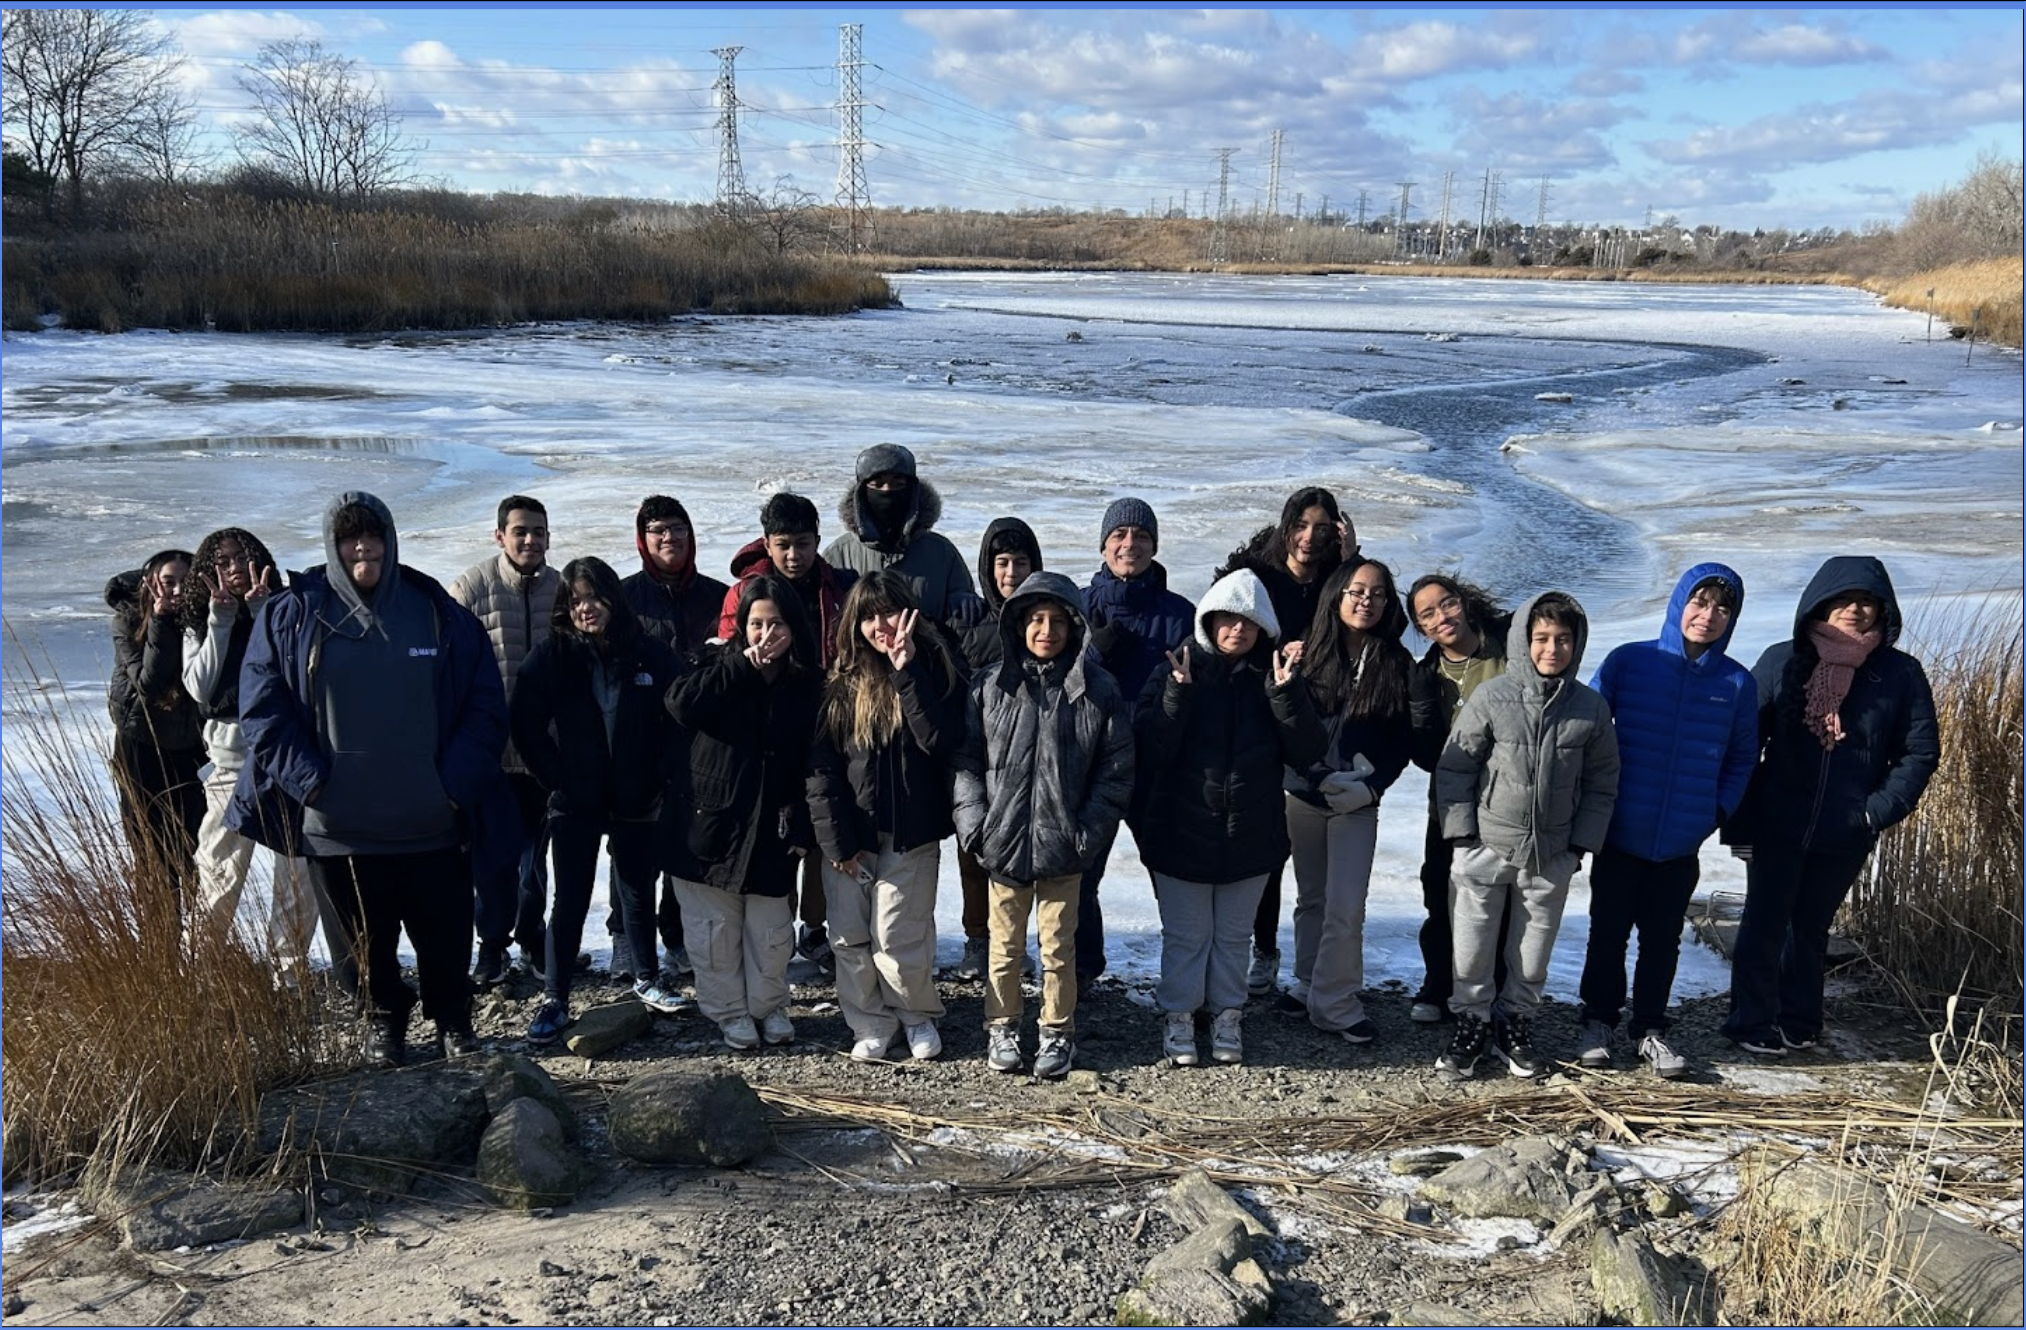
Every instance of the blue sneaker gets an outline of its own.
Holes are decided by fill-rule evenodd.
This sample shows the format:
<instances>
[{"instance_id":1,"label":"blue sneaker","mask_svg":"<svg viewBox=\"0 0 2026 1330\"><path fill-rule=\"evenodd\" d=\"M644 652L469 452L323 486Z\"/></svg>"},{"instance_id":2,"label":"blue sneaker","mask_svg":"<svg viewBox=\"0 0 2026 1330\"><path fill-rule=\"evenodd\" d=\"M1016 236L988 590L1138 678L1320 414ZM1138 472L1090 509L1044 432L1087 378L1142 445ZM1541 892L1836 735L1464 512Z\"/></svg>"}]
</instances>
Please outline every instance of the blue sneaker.
<instances>
[{"instance_id":1,"label":"blue sneaker","mask_svg":"<svg viewBox=\"0 0 2026 1330\"><path fill-rule=\"evenodd\" d=\"M554 1043L563 1030L573 1023L567 1005L559 1001L551 999L546 1001L530 1025L526 1038L530 1045L542 1046Z\"/></svg>"},{"instance_id":2,"label":"blue sneaker","mask_svg":"<svg viewBox=\"0 0 2026 1330\"><path fill-rule=\"evenodd\" d=\"M652 1011L662 1014L675 1015L691 1009L694 1005L693 1001L679 991L648 980L641 980L635 984L633 990L635 997Z\"/></svg>"}]
</instances>

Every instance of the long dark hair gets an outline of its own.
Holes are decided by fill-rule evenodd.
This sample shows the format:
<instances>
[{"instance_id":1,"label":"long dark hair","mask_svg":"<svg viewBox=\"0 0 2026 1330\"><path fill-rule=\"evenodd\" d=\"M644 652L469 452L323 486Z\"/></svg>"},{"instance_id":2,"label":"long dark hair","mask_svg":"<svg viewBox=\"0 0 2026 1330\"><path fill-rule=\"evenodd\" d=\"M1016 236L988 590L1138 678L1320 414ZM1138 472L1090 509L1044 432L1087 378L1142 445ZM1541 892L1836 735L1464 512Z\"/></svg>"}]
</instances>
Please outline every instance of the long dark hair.
<instances>
[{"instance_id":1,"label":"long dark hair","mask_svg":"<svg viewBox=\"0 0 2026 1330\"><path fill-rule=\"evenodd\" d=\"M733 632L722 649L730 653L741 653L747 649L746 632L752 605L768 600L776 605L791 636L790 650L780 663L790 670L816 670L820 668L820 652L817 632L811 628L809 618L800 595L786 578L771 572L744 580L740 585Z\"/></svg>"},{"instance_id":2,"label":"long dark hair","mask_svg":"<svg viewBox=\"0 0 2026 1330\"><path fill-rule=\"evenodd\" d=\"M1301 667L1316 706L1321 714L1355 717L1400 715L1406 712L1412 658L1401 643L1407 625L1391 568L1376 560L1356 556L1338 567L1325 582L1306 638ZM1368 567L1380 572L1387 588L1381 618L1361 643L1353 644L1351 629L1341 621L1340 606L1345 591L1359 570Z\"/></svg>"},{"instance_id":3,"label":"long dark hair","mask_svg":"<svg viewBox=\"0 0 2026 1330\"><path fill-rule=\"evenodd\" d=\"M136 591L136 622L132 631L132 639L137 643L146 641L151 621L151 594L147 585L160 569L175 562L193 564L193 555L188 551L177 549L165 549L151 556L142 567ZM179 598L176 616L180 627L182 621L182 602Z\"/></svg>"},{"instance_id":4,"label":"long dark hair","mask_svg":"<svg viewBox=\"0 0 2026 1330\"><path fill-rule=\"evenodd\" d=\"M1422 590L1433 585L1442 588L1446 595L1454 595L1463 603L1465 616L1474 631L1482 637L1492 634L1499 621L1509 619L1509 615L1485 589L1447 572L1436 571L1419 577L1412 584L1405 599L1411 619L1411 606ZM1419 624L1415 623L1416 633L1420 633Z\"/></svg>"},{"instance_id":5,"label":"long dark hair","mask_svg":"<svg viewBox=\"0 0 2026 1330\"><path fill-rule=\"evenodd\" d=\"M617 574L602 560L592 555L572 559L561 571L561 581L551 614L551 633L584 647L597 647L597 642L576 628L571 613L576 582L584 581L608 608L608 624L604 635L605 649L615 656L628 656L642 635L638 617L627 602Z\"/></svg>"},{"instance_id":6,"label":"long dark hair","mask_svg":"<svg viewBox=\"0 0 2026 1330\"><path fill-rule=\"evenodd\" d=\"M860 576L846 596L836 632L835 653L825 693L822 715L823 728L840 747L870 749L892 741L901 729L902 716L894 669L887 657L867 641L860 627L863 621L876 615L918 610L919 604L906 580L886 569ZM946 649L934 627L925 618L919 622L913 637L916 654L942 688L955 676Z\"/></svg>"},{"instance_id":7,"label":"long dark hair","mask_svg":"<svg viewBox=\"0 0 2026 1330\"><path fill-rule=\"evenodd\" d=\"M1259 529L1247 542L1231 552L1223 565L1216 570L1213 581L1238 568L1260 564L1284 571L1293 534L1309 507L1323 507L1333 526L1326 539L1328 544L1318 571L1325 576L1334 571L1342 555L1333 525L1341 520L1341 512L1335 496L1326 488L1311 486L1294 491L1285 501L1277 524Z\"/></svg>"},{"instance_id":8,"label":"long dark hair","mask_svg":"<svg viewBox=\"0 0 2026 1330\"><path fill-rule=\"evenodd\" d=\"M211 532L200 541L191 560L191 575L186 581L179 601L178 616L181 626L187 631L203 634L208 622L210 590L203 580L204 574L217 574L218 548L227 540L236 541L255 569L269 570L278 578L279 572L266 546L256 537L241 527L227 527Z\"/></svg>"}]
</instances>

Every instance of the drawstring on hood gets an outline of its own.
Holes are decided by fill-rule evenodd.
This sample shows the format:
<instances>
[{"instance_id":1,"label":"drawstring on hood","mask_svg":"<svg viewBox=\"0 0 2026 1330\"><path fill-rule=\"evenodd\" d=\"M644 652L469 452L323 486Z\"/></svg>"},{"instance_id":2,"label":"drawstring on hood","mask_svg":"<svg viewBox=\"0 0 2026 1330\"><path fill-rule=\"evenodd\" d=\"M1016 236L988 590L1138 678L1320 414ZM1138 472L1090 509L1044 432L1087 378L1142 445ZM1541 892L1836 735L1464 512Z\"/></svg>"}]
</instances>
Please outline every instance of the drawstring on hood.
<instances>
[{"instance_id":1,"label":"drawstring on hood","mask_svg":"<svg viewBox=\"0 0 2026 1330\"><path fill-rule=\"evenodd\" d=\"M356 639L374 632L384 638L387 633L378 620L391 610L400 593L399 552L396 528L390 511L376 495L362 491L346 491L334 497L322 516L327 578L334 602L344 608L341 616L326 622L331 631ZM383 531L384 551L380 580L370 592L363 592L355 585L338 550L335 523L340 510L353 506L364 507L377 517Z\"/></svg>"}]
</instances>

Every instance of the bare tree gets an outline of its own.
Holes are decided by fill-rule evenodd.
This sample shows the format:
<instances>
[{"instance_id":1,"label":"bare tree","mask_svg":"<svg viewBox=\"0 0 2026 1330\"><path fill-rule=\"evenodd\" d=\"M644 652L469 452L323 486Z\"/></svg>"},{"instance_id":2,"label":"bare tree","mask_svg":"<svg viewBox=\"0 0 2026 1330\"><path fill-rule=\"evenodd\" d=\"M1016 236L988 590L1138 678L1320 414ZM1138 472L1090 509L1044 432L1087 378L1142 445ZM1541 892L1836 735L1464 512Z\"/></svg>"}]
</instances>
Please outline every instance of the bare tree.
<instances>
[{"instance_id":1,"label":"bare tree","mask_svg":"<svg viewBox=\"0 0 2026 1330\"><path fill-rule=\"evenodd\" d=\"M318 40L290 39L267 44L237 78L238 86L253 99L255 116L235 130L239 152L248 165L277 173L308 193L323 196L372 193L405 184L416 149L403 134L400 120L376 85L360 71L356 61L327 52Z\"/></svg>"},{"instance_id":2,"label":"bare tree","mask_svg":"<svg viewBox=\"0 0 2026 1330\"><path fill-rule=\"evenodd\" d=\"M758 233L776 256L783 256L792 249L805 248L824 234L824 218L816 194L796 187L791 176L776 177L771 191L765 195L750 193L741 198L740 218Z\"/></svg>"},{"instance_id":3,"label":"bare tree","mask_svg":"<svg viewBox=\"0 0 2026 1330\"><path fill-rule=\"evenodd\" d=\"M81 203L85 179L129 160L139 146L165 125L189 126L194 114L176 79L184 61L171 42L141 10L17 9L0 14L0 120L18 136L30 164L68 186L73 208ZM164 144L181 145L185 138L154 134Z\"/></svg>"}]
</instances>

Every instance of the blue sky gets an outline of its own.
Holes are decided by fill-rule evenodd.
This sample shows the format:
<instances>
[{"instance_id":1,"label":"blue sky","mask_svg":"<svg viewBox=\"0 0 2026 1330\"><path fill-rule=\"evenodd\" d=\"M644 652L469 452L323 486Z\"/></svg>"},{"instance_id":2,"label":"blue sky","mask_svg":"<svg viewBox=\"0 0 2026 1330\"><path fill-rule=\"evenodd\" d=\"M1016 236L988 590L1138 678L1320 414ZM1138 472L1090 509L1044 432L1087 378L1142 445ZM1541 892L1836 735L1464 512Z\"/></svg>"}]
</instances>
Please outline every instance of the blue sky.
<instances>
[{"instance_id":1,"label":"blue sky","mask_svg":"<svg viewBox=\"0 0 2026 1330\"><path fill-rule=\"evenodd\" d=\"M1373 214L1393 208L1406 180L1415 216L1435 215L1449 173L1459 211L1475 215L1486 169L1501 173L1505 215L1534 220L1546 180L1548 220L1637 225L1650 212L1733 228L1850 226L1897 221L1915 195L1962 178L1982 154L2021 155L2021 9L1470 9L1423 6L1306 10L1037 7L997 10L670 6L156 9L186 51L197 104L222 130L243 105L233 74L265 40L306 35L362 63L424 144L419 170L458 188L708 200L718 173L713 47L736 44L741 158L748 185L764 192L780 179L827 199L836 191L839 24L863 24L866 171L874 204L918 207L1202 208L1222 148L1232 148L1233 207L1265 201L1271 134L1283 129L1280 207L1355 212L1361 189Z\"/></svg>"}]
</instances>

